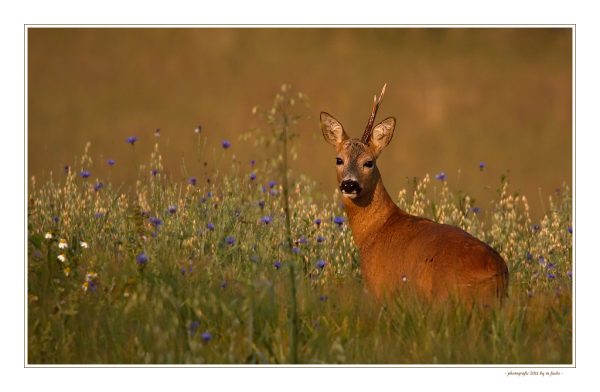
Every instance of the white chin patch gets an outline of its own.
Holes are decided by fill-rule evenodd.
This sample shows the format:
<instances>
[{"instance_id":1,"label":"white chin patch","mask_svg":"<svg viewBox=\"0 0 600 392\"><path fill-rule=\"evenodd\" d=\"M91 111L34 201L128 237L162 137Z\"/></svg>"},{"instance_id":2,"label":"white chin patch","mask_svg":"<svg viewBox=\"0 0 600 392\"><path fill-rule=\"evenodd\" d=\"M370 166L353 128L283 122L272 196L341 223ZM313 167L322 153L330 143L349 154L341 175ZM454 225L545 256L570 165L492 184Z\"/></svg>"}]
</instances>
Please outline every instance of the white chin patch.
<instances>
[{"instance_id":1,"label":"white chin patch","mask_svg":"<svg viewBox=\"0 0 600 392\"><path fill-rule=\"evenodd\" d=\"M352 193L348 193L342 192L342 195L345 197L352 199L356 198L358 194L356 192Z\"/></svg>"}]
</instances>

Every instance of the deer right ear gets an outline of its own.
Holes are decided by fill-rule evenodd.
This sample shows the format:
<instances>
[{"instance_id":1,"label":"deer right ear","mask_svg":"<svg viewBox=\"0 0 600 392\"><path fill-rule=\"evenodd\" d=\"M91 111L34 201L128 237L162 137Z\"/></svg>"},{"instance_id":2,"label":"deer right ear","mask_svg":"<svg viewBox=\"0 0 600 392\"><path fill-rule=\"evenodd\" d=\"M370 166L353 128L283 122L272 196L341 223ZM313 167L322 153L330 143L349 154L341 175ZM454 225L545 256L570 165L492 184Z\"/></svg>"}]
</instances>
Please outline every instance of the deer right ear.
<instances>
[{"instance_id":1,"label":"deer right ear","mask_svg":"<svg viewBox=\"0 0 600 392\"><path fill-rule=\"evenodd\" d=\"M340 122L336 120L333 116L325 112L321 112L320 117L320 123L322 132L324 137L326 141L334 146L338 145L348 138Z\"/></svg>"}]
</instances>

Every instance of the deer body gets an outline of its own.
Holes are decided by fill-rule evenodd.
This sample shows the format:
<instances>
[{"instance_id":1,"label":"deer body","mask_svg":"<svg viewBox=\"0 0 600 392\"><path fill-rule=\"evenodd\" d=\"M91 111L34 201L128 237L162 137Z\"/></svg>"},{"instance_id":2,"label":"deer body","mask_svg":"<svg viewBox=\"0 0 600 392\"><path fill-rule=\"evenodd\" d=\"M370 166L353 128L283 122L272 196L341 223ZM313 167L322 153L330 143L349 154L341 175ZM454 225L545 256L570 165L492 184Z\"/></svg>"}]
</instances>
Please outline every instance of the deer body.
<instances>
[{"instance_id":1,"label":"deer body","mask_svg":"<svg viewBox=\"0 0 600 392\"><path fill-rule=\"evenodd\" d=\"M388 295L405 287L412 287L419 293L430 298L447 298L450 294L474 299L483 298L503 297L506 293L508 278L508 269L503 259L494 249L457 227L436 223L428 219L411 215L401 210L391 199L384 186L375 161L381 151L391 141L396 119L389 117L373 128L375 115L386 86L378 100L374 101L373 111L362 140L348 138L340 123L327 113L321 113L321 126L325 139L337 148L337 174L350 227L361 257L361 272L369 290L377 297Z\"/></svg>"}]
</instances>

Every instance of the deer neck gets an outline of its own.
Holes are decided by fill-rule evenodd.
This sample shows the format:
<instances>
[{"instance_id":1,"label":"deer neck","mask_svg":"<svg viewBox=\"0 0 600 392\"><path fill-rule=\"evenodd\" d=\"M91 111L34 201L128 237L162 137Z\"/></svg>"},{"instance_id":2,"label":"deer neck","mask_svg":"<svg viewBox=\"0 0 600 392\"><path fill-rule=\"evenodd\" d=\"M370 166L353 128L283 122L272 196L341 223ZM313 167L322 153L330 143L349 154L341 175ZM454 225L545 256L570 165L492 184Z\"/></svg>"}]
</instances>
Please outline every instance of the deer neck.
<instances>
[{"instance_id":1,"label":"deer neck","mask_svg":"<svg viewBox=\"0 0 600 392\"><path fill-rule=\"evenodd\" d=\"M386 222L391 216L400 212L400 210L391 198L386 190L380 177L371 195L366 195L356 199L350 199L343 196L343 202L350 226L356 243L360 249L384 226Z\"/></svg>"}]
</instances>

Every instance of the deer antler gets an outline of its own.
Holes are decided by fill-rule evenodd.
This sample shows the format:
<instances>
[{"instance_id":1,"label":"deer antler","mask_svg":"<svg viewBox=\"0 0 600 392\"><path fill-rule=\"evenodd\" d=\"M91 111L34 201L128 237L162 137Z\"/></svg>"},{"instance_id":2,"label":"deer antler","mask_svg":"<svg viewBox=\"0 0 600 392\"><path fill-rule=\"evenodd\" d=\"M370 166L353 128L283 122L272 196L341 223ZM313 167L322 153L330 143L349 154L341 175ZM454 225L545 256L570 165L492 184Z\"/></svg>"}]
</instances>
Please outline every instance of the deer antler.
<instances>
[{"instance_id":1,"label":"deer antler","mask_svg":"<svg viewBox=\"0 0 600 392\"><path fill-rule=\"evenodd\" d=\"M364 133L361 140L363 143L368 144L371 136L372 131L375 118L379 107L382 101L383 95L384 95L387 83L383 87L379 97L374 96L373 106L371 115L366 126Z\"/></svg>"}]
</instances>

